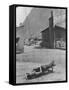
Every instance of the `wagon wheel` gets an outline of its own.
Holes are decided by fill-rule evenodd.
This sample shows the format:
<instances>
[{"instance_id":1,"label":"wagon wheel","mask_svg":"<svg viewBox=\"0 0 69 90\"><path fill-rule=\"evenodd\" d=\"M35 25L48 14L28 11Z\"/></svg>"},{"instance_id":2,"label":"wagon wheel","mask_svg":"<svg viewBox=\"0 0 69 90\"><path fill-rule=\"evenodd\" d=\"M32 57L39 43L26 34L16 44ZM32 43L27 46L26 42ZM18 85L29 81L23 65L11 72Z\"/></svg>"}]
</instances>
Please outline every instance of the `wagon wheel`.
<instances>
[{"instance_id":1,"label":"wagon wheel","mask_svg":"<svg viewBox=\"0 0 69 90\"><path fill-rule=\"evenodd\" d=\"M53 72L53 67L49 69L48 70L49 74L51 72Z\"/></svg>"}]
</instances>

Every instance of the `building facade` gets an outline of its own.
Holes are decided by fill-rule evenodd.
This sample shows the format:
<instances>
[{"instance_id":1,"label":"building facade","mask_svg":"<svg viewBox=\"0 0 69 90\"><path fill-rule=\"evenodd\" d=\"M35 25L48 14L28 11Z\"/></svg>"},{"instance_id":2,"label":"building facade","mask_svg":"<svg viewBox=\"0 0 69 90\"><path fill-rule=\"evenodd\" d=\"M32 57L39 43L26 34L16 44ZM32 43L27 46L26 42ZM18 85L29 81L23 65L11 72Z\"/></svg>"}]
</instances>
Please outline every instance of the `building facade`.
<instances>
[{"instance_id":1,"label":"building facade","mask_svg":"<svg viewBox=\"0 0 69 90\"><path fill-rule=\"evenodd\" d=\"M53 12L51 12L51 17L49 19L49 27L44 30L40 33L42 33L42 41L41 46L44 47L51 48L55 48L66 49L66 28L64 28L60 26L55 25L54 27L53 22Z\"/></svg>"},{"instance_id":2,"label":"building facade","mask_svg":"<svg viewBox=\"0 0 69 90\"><path fill-rule=\"evenodd\" d=\"M16 53L20 53L24 52L24 31L23 33L24 26L19 26L21 27L16 27Z\"/></svg>"}]
</instances>

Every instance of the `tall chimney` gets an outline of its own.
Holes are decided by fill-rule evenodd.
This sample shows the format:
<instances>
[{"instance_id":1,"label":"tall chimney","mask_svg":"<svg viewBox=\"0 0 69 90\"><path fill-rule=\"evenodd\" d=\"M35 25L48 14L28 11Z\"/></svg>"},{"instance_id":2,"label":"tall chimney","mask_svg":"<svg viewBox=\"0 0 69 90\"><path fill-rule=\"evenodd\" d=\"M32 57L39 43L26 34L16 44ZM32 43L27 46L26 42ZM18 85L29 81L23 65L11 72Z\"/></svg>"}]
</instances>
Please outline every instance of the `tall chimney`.
<instances>
[{"instance_id":1,"label":"tall chimney","mask_svg":"<svg viewBox=\"0 0 69 90\"><path fill-rule=\"evenodd\" d=\"M49 46L50 48L54 48L54 41L53 28L53 11L51 11L51 17L49 19Z\"/></svg>"},{"instance_id":2,"label":"tall chimney","mask_svg":"<svg viewBox=\"0 0 69 90\"><path fill-rule=\"evenodd\" d=\"M49 28L53 28L53 11L51 11L51 17L49 19Z\"/></svg>"}]
</instances>

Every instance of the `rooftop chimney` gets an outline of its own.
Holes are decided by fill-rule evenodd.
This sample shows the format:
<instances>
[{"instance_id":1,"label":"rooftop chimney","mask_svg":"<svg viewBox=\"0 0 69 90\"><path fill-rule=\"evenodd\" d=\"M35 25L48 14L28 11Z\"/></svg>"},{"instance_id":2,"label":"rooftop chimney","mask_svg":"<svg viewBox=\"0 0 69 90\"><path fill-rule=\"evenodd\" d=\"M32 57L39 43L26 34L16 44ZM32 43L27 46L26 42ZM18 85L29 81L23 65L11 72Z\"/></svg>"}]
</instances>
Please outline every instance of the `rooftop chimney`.
<instances>
[{"instance_id":1,"label":"rooftop chimney","mask_svg":"<svg viewBox=\"0 0 69 90\"><path fill-rule=\"evenodd\" d=\"M51 11L51 17L49 19L49 47L52 48L53 48L54 44L53 46L54 41L53 34L53 11Z\"/></svg>"},{"instance_id":2,"label":"rooftop chimney","mask_svg":"<svg viewBox=\"0 0 69 90\"><path fill-rule=\"evenodd\" d=\"M51 17L49 19L49 28L52 28L53 26L53 11L51 11Z\"/></svg>"}]
</instances>

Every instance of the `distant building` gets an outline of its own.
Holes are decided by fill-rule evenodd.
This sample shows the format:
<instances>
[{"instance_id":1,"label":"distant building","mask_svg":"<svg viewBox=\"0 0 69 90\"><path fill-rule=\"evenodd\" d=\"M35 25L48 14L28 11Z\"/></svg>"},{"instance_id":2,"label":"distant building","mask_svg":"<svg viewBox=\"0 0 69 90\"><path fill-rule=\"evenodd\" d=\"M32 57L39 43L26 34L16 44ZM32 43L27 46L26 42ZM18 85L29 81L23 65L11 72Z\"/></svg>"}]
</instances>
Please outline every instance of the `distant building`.
<instances>
[{"instance_id":1,"label":"distant building","mask_svg":"<svg viewBox=\"0 0 69 90\"><path fill-rule=\"evenodd\" d=\"M24 30L23 32L24 26L18 26L20 27L16 27L16 53L20 53L24 52Z\"/></svg>"},{"instance_id":2,"label":"distant building","mask_svg":"<svg viewBox=\"0 0 69 90\"><path fill-rule=\"evenodd\" d=\"M49 19L49 27L42 31L41 30L42 36L42 41L41 45L42 47L53 48L58 48L65 49L66 47L66 28L62 27L61 25L57 25L57 23L54 27L53 18L53 12L51 12L51 17ZM65 23L65 25L66 25L66 24Z\"/></svg>"}]
</instances>

